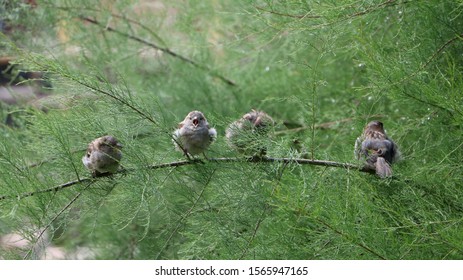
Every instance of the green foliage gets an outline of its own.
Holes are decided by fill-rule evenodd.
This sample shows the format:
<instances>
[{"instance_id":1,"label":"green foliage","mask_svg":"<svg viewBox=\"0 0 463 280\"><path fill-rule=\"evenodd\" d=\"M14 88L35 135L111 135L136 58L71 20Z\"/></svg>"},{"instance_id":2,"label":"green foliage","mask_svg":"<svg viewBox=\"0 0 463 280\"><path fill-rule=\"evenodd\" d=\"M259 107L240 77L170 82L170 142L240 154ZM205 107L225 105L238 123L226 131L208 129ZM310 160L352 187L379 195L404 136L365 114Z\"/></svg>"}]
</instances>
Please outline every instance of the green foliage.
<instances>
[{"instance_id":1,"label":"green foliage","mask_svg":"<svg viewBox=\"0 0 463 280\"><path fill-rule=\"evenodd\" d=\"M1 56L14 56L22 69L46 72L53 86L53 91L36 106L30 104L0 105L0 116L5 120L11 113L18 127L0 126L0 236L15 232L37 245L20 250L0 249L0 258L42 258L47 247L60 246L73 258L78 248L90 248L88 258L109 259L461 259L463 255L463 167L463 95L463 59L461 55L463 20L459 1L185 1L156 1L150 6L147 1L80 1L77 7L74 1L41 1L35 9L18 3L13 7L2 6L2 16L13 28L2 37ZM276 120L275 135L267 140L271 157L309 158L353 163L353 143L369 120L380 119L401 150L403 159L393 166L394 177L384 180L358 170L291 163L205 160L184 165L161 165L182 162L185 158L173 147L171 133L190 110L201 110L220 136L205 154L210 158L244 157L227 146L224 137L226 126L253 108L265 111ZM80 161L89 141L106 134L115 135L124 144L122 164L125 171L106 177L93 179ZM69 186L52 189L69 181ZM27 13L28 17L18 17L17 13Z\"/></svg>"}]
</instances>

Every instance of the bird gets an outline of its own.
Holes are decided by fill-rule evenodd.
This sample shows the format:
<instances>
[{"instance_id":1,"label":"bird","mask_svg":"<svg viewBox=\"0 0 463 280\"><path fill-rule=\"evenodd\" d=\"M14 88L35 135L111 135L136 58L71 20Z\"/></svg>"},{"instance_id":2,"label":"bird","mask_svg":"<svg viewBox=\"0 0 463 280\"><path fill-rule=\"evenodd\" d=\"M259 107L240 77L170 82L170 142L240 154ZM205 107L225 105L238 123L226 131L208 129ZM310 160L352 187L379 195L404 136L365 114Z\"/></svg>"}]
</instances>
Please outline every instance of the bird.
<instances>
[{"instance_id":1,"label":"bird","mask_svg":"<svg viewBox=\"0 0 463 280\"><path fill-rule=\"evenodd\" d=\"M122 151L121 153L122 146L116 138L110 135L106 135L95 139L89 143L86 153L82 159L83 164L92 172L93 177L96 177L108 175L115 173L118 170L122 156Z\"/></svg>"},{"instance_id":2,"label":"bird","mask_svg":"<svg viewBox=\"0 0 463 280\"><path fill-rule=\"evenodd\" d=\"M367 167L375 170L377 175L381 178L391 177L392 173L391 164L399 160L400 156L400 152L398 146L393 140L389 138L385 132L383 123L379 121L371 121L366 126L361 136L356 139L354 153L357 160L365 159L366 161Z\"/></svg>"},{"instance_id":3,"label":"bird","mask_svg":"<svg viewBox=\"0 0 463 280\"><path fill-rule=\"evenodd\" d=\"M178 124L178 128L173 132L173 141L177 150L182 151L187 158L192 159L189 157L202 153L207 158L204 152L205 152L212 142L216 140L217 136L217 132L215 128L210 128L210 127L203 113L195 110L190 112L183 121Z\"/></svg>"},{"instance_id":4,"label":"bird","mask_svg":"<svg viewBox=\"0 0 463 280\"><path fill-rule=\"evenodd\" d=\"M252 111L245 114L240 119L233 122L226 128L226 139L229 146L244 154L250 154L254 156L262 156L266 154L267 149L264 140L268 133L275 123L273 119L267 114L265 112L252 109Z\"/></svg>"}]
</instances>

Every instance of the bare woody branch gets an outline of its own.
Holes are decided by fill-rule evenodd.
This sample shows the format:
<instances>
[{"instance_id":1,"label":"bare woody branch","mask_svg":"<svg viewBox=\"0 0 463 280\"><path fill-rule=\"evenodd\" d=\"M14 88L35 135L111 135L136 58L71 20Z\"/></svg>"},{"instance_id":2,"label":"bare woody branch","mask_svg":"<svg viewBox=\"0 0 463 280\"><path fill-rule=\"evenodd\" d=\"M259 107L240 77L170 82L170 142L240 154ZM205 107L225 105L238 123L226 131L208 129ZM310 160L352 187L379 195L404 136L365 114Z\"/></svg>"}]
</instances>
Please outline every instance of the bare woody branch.
<instances>
[{"instance_id":1,"label":"bare woody branch","mask_svg":"<svg viewBox=\"0 0 463 280\"><path fill-rule=\"evenodd\" d=\"M232 86L236 86L235 82L215 72L208 67L200 64L188 58L177 53L166 47L161 47L154 43L150 42L138 37L123 32L111 27L105 25L94 19L83 16L78 17L82 20L101 27L105 30L115 33L146 45L163 52L173 57L177 58L194 66L198 68L206 71L212 76L217 78L221 80L227 84Z\"/></svg>"},{"instance_id":2,"label":"bare woody branch","mask_svg":"<svg viewBox=\"0 0 463 280\"><path fill-rule=\"evenodd\" d=\"M316 129L327 129L340 124L353 121L357 118L349 117L351 118L346 118L334 121L326 122L318 124L315 124L314 127L310 126L305 126L300 124L296 124L298 127L283 130L277 131L273 134L277 135L290 133L294 133L315 128ZM363 116L360 118L381 118L385 116L381 114L373 114L375 115ZM294 124L289 122L285 122L282 124L288 125L286 124L294 125Z\"/></svg>"},{"instance_id":3,"label":"bare woody branch","mask_svg":"<svg viewBox=\"0 0 463 280\"><path fill-rule=\"evenodd\" d=\"M376 172L372 168L366 165L362 167L354 164L312 159L288 158L257 157L256 157L246 157L242 158L211 158L207 160L208 162L221 163L231 163L235 162L248 163L278 163L308 165L313 165L320 166L341 168L374 174ZM0 200L12 199L16 199L18 200L44 193L61 191L62 190L82 183L91 182L99 178L89 178L83 178L71 181L49 188L41 190L29 192L17 195L8 195L0 196ZM195 160L187 160L177 161L146 166L146 169L158 169L175 167L179 167L187 165L200 164L205 163L201 160L193 159ZM122 169L114 174L124 174L131 173L140 169Z\"/></svg>"},{"instance_id":4,"label":"bare woody branch","mask_svg":"<svg viewBox=\"0 0 463 280\"><path fill-rule=\"evenodd\" d=\"M14 199L14 198L18 200L36 195L43 193L54 192L56 192L69 187L86 182L89 182L93 179L89 178L81 178L83 179L71 181L49 188L41 190L29 192L21 194L14 196L0 196L0 202L1 200L10 199Z\"/></svg>"}]
</instances>

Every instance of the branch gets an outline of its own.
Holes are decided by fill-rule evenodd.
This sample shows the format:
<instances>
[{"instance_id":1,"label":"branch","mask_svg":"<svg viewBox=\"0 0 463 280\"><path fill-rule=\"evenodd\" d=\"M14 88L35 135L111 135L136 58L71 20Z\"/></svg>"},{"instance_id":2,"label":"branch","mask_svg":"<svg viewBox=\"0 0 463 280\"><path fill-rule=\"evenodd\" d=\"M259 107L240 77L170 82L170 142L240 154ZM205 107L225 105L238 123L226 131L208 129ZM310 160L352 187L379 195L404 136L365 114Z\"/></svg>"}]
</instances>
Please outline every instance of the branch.
<instances>
[{"instance_id":1,"label":"branch","mask_svg":"<svg viewBox=\"0 0 463 280\"><path fill-rule=\"evenodd\" d=\"M377 5L368 7L368 8L363 11L352 14L347 17L349 18L355 17L359 16L364 15L377 10L383 7L389 7L387 6L397 5L396 0L388 0L384 2Z\"/></svg>"},{"instance_id":2,"label":"branch","mask_svg":"<svg viewBox=\"0 0 463 280\"><path fill-rule=\"evenodd\" d=\"M151 116L143 112L135 106L131 104L127 101L115 95L111 94L111 93L91 85L83 82L71 76L68 77L68 78L78 83L79 84L92 90L100 93L114 99L124 105L128 107L134 111L138 114L151 122L156 125L158 123Z\"/></svg>"},{"instance_id":3,"label":"branch","mask_svg":"<svg viewBox=\"0 0 463 280\"><path fill-rule=\"evenodd\" d=\"M374 174L376 171L367 165L360 167L357 165L349 163L344 163L332 161L319 160L311 159L289 158L256 157L244 157L242 158L213 158L207 159L208 162L223 163L235 162L250 163L273 163L278 162L287 164L294 163L305 165L312 165L329 167L333 167L356 170L367 173ZM15 198L19 200L25 198L36 195L41 193L54 192L79 184L96 180L102 177L94 178L90 178L88 177L67 182L51 188L26 193L18 195L10 195L0 196L0 200L11 199ZM196 164L204 164L204 161L197 159L190 160L174 161L175 162L156 164L147 166L145 169L158 169ZM131 173L141 169L139 168L132 168L130 169L120 169L112 175Z\"/></svg>"},{"instance_id":4,"label":"branch","mask_svg":"<svg viewBox=\"0 0 463 280\"><path fill-rule=\"evenodd\" d=\"M52 156L42 160L28 164L29 165L24 166L17 170L24 170L30 168L35 168L47 163L48 163L52 162L60 157L57 156ZM140 132L142 133L138 133L131 135L132 139L143 138L148 137L153 135L153 132ZM82 149L74 149L69 152L73 154L78 153L82 153L82 154L86 151L87 147Z\"/></svg>"},{"instance_id":5,"label":"branch","mask_svg":"<svg viewBox=\"0 0 463 280\"><path fill-rule=\"evenodd\" d=\"M367 166L361 167L357 165L348 163L344 163L332 161L310 159L290 158L283 158L261 157L246 157L242 158L211 158L206 161L213 162L237 162L260 163L271 163L276 162L287 163L295 163L303 165L307 164L312 165L343 168L348 169L356 169L361 172L374 173L374 170L373 170ZM186 160L182 161L178 161L174 162L148 166L149 169L155 169L169 167L175 167L192 164L201 163L203 162L200 160Z\"/></svg>"},{"instance_id":6,"label":"branch","mask_svg":"<svg viewBox=\"0 0 463 280\"><path fill-rule=\"evenodd\" d=\"M116 94L113 93L113 89L106 90L101 88L96 84L91 84L89 81L91 76L82 74L78 76L72 74L70 70L63 64L55 63L47 63L47 61L53 61L47 59L43 57L35 56L21 49L12 43L11 42L11 46L14 47L18 54L22 57L26 57L28 61L36 66L46 70L50 73L54 73L89 89L97 93L100 93L113 99L125 106L126 106L144 118L156 125L157 123L155 119L148 114L143 112L134 105L129 102ZM1 32L0 35L1 38Z\"/></svg>"},{"instance_id":7,"label":"branch","mask_svg":"<svg viewBox=\"0 0 463 280\"><path fill-rule=\"evenodd\" d=\"M254 6L256 9L261 11L277 15L282 16L296 18L300 19L307 18L321 18L321 16L319 15L307 15L309 14L301 15L297 15L282 13L270 10L264 9L263 7L255 6Z\"/></svg>"},{"instance_id":8,"label":"branch","mask_svg":"<svg viewBox=\"0 0 463 280\"><path fill-rule=\"evenodd\" d=\"M352 121L356 118L347 118L339 120L333 121L317 124L313 127L316 129L327 129L338 124ZM292 132L297 132L314 128L311 126L304 126L300 124L295 124L300 126L299 127L288 129L277 131L273 134L277 135L284 134ZM370 118L381 118L385 116L381 114L375 114L367 117ZM285 125L292 124L289 122L284 122Z\"/></svg>"},{"instance_id":9,"label":"branch","mask_svg":"<svg viewBox=\"0 0 463 280\"><path fill-rule=\"evenodd\" d=\"M92 181L92 178L83 178L83 179L71 181L61 184L57 186L41 190L29 192L17 195L18 196L0 196L0 201L2 200L15 198L19 200L39 194L43 193L52 192L56 192L69 187L82 183Z\"/></svg>"},{"instance_id":10,"label":"branch","mask_svg":"<svg viewBox=\"0 0 463 280\"><path fill-rule=\"evenodd\" d=\"M259 163L272 162L291 163L295 163L303 165L305 164L312 165L322 166L343 168L348 169L357 169L362 172L372 173L370 168L364 167L359 169L359 166L353 164L347 163L343 163L331 161L310 159L290 158L283 158L261 157L250 157L246 158L212 158L208 161L215 162L248 162Z\"/></svg>"},{"instance_id":11,"label":"branch","mask_svg":"<svg viewBox=\"0 0 463 280\"><path fill-rule=\"evenodd\" d=\"M409 80L414 77L420 72L422 71L430 65L447 47L454 43L459 39L463 39L463 33L461 33L452 38L439 47L430 57L427 61L422 64L417 70L408 75L396 82L392 81L388 82L388 86L396 86L404 82ZM404 91L403 90L402 94L417 101L428 105L433 106L444 111L452 113L450 110L439 105L425 100ZM366 89L369 87L365 88Z\"/></svg>"},{"instance_id":12,"label":"branch","mask_svg":"<svg viewBox=\"0 0 463 280\"><path fill-rule=\"evenodd\" d=\"M143 24L139 21L131 19L124 15L115 14L115 13L106 10L102 10L97 8L83 7L79 6L77 7L61 6L57 6L54 4L50 7L53 9L57 9L67 11L77 10L78 11L83 11L81 10L87 11L103 13L107 14L109 12L112 18L113 17L118 18L130 23L140 26L141 28L145 30L158 39L161 43L165 44L160 36L158 35L151 29L147 26Z\"/></svg>"},{"instance_id":13,"label":"branch","mask_svg":"<svg viewBox=\"0 0 463 280\"><path fill-rule=\"evenodd\" d=\"M422 65L421 65L419 69L413 73L400 80L399 82L402 82L409 79L414 76L419 72L425 69L432 61L436 59L436 57L444 51L448 46L456 41L456 40L461 39L463 38L463 33L459 34L457 34L457 35L446 42L434 52L432 56Z\"/></svg>"},{"instance_id":14,"label":"branch","mask_svg":"<svg viewBox=\"0 0 463 280\"><path fill-rule=\"evenodd\" d=\"M236 86L236 83L229 79L221 75L216 73L206 66L200 64L186 57L174 52L168 48L159 46L154 43L150 42L138 37L123 32L113 28L105 25L94 19L89 18L84 16L78 16L82 20L101 27L105 30L115 33L133 40L151 47L157 50L161 51L181 60L190 64L200 69L207 71L211 75L215 77L232 86Z\"/></svg>"},{"instance_id":15,"label":"branch","mask_svg":"<svg viewBox=\"0 0 463 280\"><path fill-rule=\"evenodd\" d=\"M47 163L51 162L58 159L60 157L56 156L51 156L53 157L46 158L37 162L34 162L27 165L23 167L21 167L21 170L25 170L31 168L35 168ZM85 149L79 149L71 150L70 153L72 154L79 153L83 153L86 151L86 147Z\"/></svg>"},{"instance_id":16,"label":"branch","mask_svg":"<svg viewBox=\"0 0 463 280\"><path fill-rule=\"evenodd\" d=\"M414 1L403 1L399 3L398 4L396 0L388 0L386 1L381 3L377 5L373 5L368 7L363 11L356 12L352 14L350 14L336 21L330 22L322 25L328 26L329 25L343 22L351 19L369 14L380 10L386 8L397 5L402 4L402 5L407 4Z\"/></svg>"},{"instance_id":17,"label":"branch","mask_svg":"<svg viewBox=\"0 0 463 280\"><path fill-rule=\"evenodd\" d=\"M343 18L341 18L337 21L332 22L327 24L330 24L347 20L356 17L362 16L378 10L384 8L400 4L406 4L413 1L403 1L399 3L398 4L396 0L388 0L384 2L377 5L373 5L366 8L365 10L357 12L347 15ZM309 18L313 19L314 18L322 18L322 16L320 15L312 15L306 14L302 15L298 15L283 13L271 10L268 10L262 7L256 6L254 6L256 9L261 11L280 16L295 18L300 19Z\"/></svg>"},{"instance_id":18,"label":"branch","mask_svg":"<svg viewBox=\"0 0 463 280\"><path fill-rule=\"evenodd\" d=\"M282 123L287 126L298 126L298 127L277 131L273 135L278 135L299 132L313 128L310 126L305 126L299 123L292 123L286 121ZM356 118L346 118L344 119L338 120L321 123L315 125L315 129L327 129L339 124L352 121ZM51 157L40 161L32 163L17 170L23 170L29 168L34 168L46 163L53 161L59 157ZM140 137L145 137L152 136L152 132L146 133L140 133L132 136L133 139ZM369 115L357 117L358 118L381 118L385 116L381 114L375 114L373 115ZM153 169L162 168L166 166L162 165L170 165L168 167L172 167L171 165L172 163L168 163L164 164L158 165L150 167ZM82 153L86 151L86 147L85 149L78 149L70 151L73 153ZM149 118L146 116L142 113L138 114L143 114L142 117ZM93 90L95 89L92 87L87 87ZM154 120L148 119L149 121L154 122ZM180 147L180 143L177 143ZM172 139L176 141L173 137Z\"/></svg>"}]
</instances>

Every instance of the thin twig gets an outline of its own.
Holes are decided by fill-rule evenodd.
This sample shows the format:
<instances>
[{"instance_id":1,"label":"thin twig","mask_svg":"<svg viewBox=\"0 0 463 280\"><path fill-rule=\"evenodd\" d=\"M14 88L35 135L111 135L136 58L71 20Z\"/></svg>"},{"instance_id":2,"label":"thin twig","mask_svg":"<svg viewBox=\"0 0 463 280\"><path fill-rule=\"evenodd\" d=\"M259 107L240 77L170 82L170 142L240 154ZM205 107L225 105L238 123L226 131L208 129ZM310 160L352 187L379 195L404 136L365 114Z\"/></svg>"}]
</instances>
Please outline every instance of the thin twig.
<instances>
[{"instance_id":1,"label":"thin twig","mask_svg":"<svg viewBox=\"0 0 463 280\"><path fill-rule=\"evenodd\" d=\"M149 115L143 112L135 106L131 104L127 101L112 94L111 93L96 87L87 83L85 83L78 79L70 75L66 77L68 78L75 82L92 90L95 91L112 98L133 110L140 115L154 124L158 123Z\"/></svg>"},{"instance_id":2,"label":"thin twig","mask_svg":"<svg viewBox=\"0 0 463 280\"><path fill-rule=\"evenodd\" d=\"M317 124L315 125L315 129L327 129L338 124L352 121L356 118L346 118L339 120L333 121ZM306 126L299 124L293 124L301 127L294 128L277 131L273 134L278 135L297 132L309 129L312 129L312 127ZM32 163L20 169L34 168L46 163L51 162L59 157L51 157L34 163ZM151 136L152 134L151 132L147 133L135 134L132 138ZM385 116L381 114L375 114L367 117L370 118L381 118ZM71 151L72 153L85 152L86 149L78 149ZM154 169L158 168L162 168L165 166L159 165L151 167ZM169 165L173 163L165 163ZM92 86L89 88L93 90ZM284 124L289 124L285 122ZM179 146L181 144L177 143ZM144 115L141 116L145 117ZM83 85L86 86L88 85Z\"/></svg>"},{"instance_id":3,"label":"thin twig","mask_svg":"<svg viewBox=\"0 0 463 280\"><path fill-rule=\"evenodd\" d=\"M418 70L400 80L398 83L400 83L413 77L419 73L421 71L428 67L431 62L435 60L437 56L443 52L449 45L453 43L457 40L463 38L463 33L459 34L457 34L457 35L446 42L436 50L428 60L423 64L422 64Z\"/></svg>"},{"instance_id":4,"label":"thin twig","mask_svg":"<svg viewBox=\"0 0 463 280\"><path fill-rule=\"evenodd\" d=\"M148 166L148 169L158 169L172 167L176 167L193 164L198 162L199 161L186 160L182 160L184 161L179 161L167 163L165 163L153 165Z\"/></svg>"},{"instance_id":5,"label":"thin twig","mask_svg":"<svg viewBox=\"0 0 463 280\"><path fill-rule=\"evenodd\" d=\"M78 184L91 181L93 180L90 178L81 178L83 179L70 181L53 187L42 190L34 191L25 193L18 195L6 196L2 196L0 197L0 201L2 200L15 198L15 199L19 200L39 194L44 193L52 192L56 192L66 188L68 188L77 184Z\"/></svg>"},{"instance_id":6,"label":"thin twig","mask_svg":"<svg viewBox=\"0 0 463 280\"><path fill-rule=\"evenodd\" d=\"M100 93L113 99L128 107L137 113L144 118L148 120L154 124L157 124L156 120L146 113L143 112L138 108L132 104L128 101L114 94L109 90L109 91L102 89L96 85L93 85L85 81L88 76L76 76L71 74L69 70L63 64L53 65L54 69L50 69L52 65L47 65L47 63L43 63L44 59L36 57L15 46L16 50L19 54L27 56L29 60L39 67L43 69L47 69L51 73L55 73L80 85L86 87L92 91Z\"/></svg>"},{"instance_id":7,"label":"thin twig","mask_svg":"<svg viewBox=\"0 0 463 280\"><path fill-rule=\"evenodd\" d=\"M377 5L374 5L366 8L365 10L353 13L348 15L343 18L342 18L337 21L329 23L330 24L343 21L348 19L365 15L380 9L400 4L406 4L413 1L403 1L399 3L398 4L396 0L388 0L384 2ZM312 19L313 18L317 19L318 18L322 18L322 16L320 15L316 15L312 14L312 15L307 14L303 15L302 14L298 15L283 13L272 10L268 10L262 7L258 6L254 6L256 9L261 11L280 16L295 18L300 19L308 18Z\"/></svg>"},{"instance_id":8,"label":"thin twig","mask_svg":"<svg viewBox=\"0 0 463 280\"><path fill-rule=\"evenodd\" d=\"M156 34L153 30L139 21L131 19L124 15L121 15L110 12L111 17L118 18L130 23L140 26L140 27L148 32L159 40L160 40L162 44L165 44L160 36ZM74 7L58 6L52 5L52 8L61 10L68 11L76 10L81 12L82 10L94 12L104 13L108 13L108 11L95 8L85 7Z\"/></svg>"},{"instance_id":9,"label":"thin twig","mask_svg":"<svg viewBox=\"0 0 463 280\"><path fill-rule=\"evenodd\" d=\"M357 165L352 164L348 163L344 163L331 161L310 159L290 158L283 158L261 157L252 157L248 158L212 158L208 161L223 162L253 162L255 163L272 162L292 163L313 165L322 166L335 167L349 169L357 169L362 172L372 173L370 169L366 167L361 168Z\"/></svg>"},{"instance_id":10,"label":"thin twig","mask_svg":"<svg viewBox=\"0 0 463 280\"><path fill-rule=\"evenodd\" d=\"M52 156L36 162L31 163L23 167L21 167L21 170L23 170L31 168L35 168L47 163L54 162L52 161L56 160L60 158L57 156ZM148 137L153 135L153 132L140 132L142 133L137 133L131 136L133 140L134 139L143 138ZM72 154L79 153L83 153L85 152L87 148L82 148L84 149L75 149L71 151Z\"/></svg>"},{"instance_id":11,"label":"thin twig","mask_svg":"<svg viewBox=\"0 0 463 280\"><path fill-rule=\"evenodd\" d=\"M376 252L372 249L365 245L354 241L348 236L342 232L333 227L324 221L320 219L315 219L319 222L326 227L333 231L337 234L341 236L354 244L362 248L372 254L383 260L386 260L386 258L380 254Z\"/></svg>"},{"instance_id":12,"label":"thin twig","mask_svg":"<svg viewBox=\"0 0 463 280\"><path fill-rule=\"evenodd\" d=\"M35 244L32 246L31 247L26 254L23 259L28 259L28 258L31 254L35 246L46 231L56 219L74 203L81 195L93 182L91 182L80 192L78 192L76 196L62 209L56 214L53 218L40 232L37 238L35 239L37 240Z\"/></svg>"},{"instance_id":13,"label":"thin twig","mask_svg":"<svg viewBox=\"0 0 463 280\"><path fill-rule=\"evenodd\" d=\"M395 82L391 80L388 84L387 83L388 87L397 86L409 80L414 77L430 65L448 46L455 42L459 39L463 39L463 33L461 33L452 38L439 47L430 57L425 63L424 63L415 71L401 79ZM403 90L402 94L417 101L437 108L441 110L446 111L451 113L450 110L439 105L422 99L414 95L410 94ZM373 88L371 87L367 87L364 89Z\"/></svg>"},{"instance_id":14,"label":"thin twig","mask_svg":"<svg viewBox=\"0 0 463 280\"><path fill-rule=\"evenodd\" d=\"M37 162L34 162L27 165L21 168L22 170L39 167L40 166L42 165L53 161L59 159L59 157L57 156L51 156L53 157L46 158ZM79 149L71 150L70 153L73 154L78 153L82 153L86 151L86 147L85 149Z\"/></svg>"},{"instance_id":15,"label":"thin twig","mask_svg":"<svg viewBox=\"0 0 463 280\"><path fill-rule=\"evenodd\" d=\"M362 172L372 173L372 171L367 167L363 167L359 168L359 166L354 164L322 160L318 160L295 158L283 158L261 157L245 157L241 158L237 157L238 158L210 158L206 161L213 162L233 162L264 163L275 162L304 164L313 165L344 168L347 169L357 169ZM175 167L199 163L203 161L197 160L181 160L183 161L178 161L167 163L152 165L148 166L148 169L156 169L170 167Z\"/></svg>"},{"instance_id":16,"label":"thin twig","mask_svg":"<svg viewBox=\"0 0 463 280\"><path fill-rule=\"evenodd\" d=\"M339 120L333 121L317 124L314 127L310 126L302 126L294 128L277 131L273 134L277 135L295 132L297 132L309 129L327 129L338 124L352 121L357 118L347 118ZM367 117L372 118L380 118L385 116L381 114L380 114L375 114Z\"/></svg>"},{"instance_id":17,"label":"thin twig","mask_svg":"<svg viewBox=\"0 0 463 280\"><path fill-rule=\"evenodd\" d=\"M125 106L126 106L138 114L152 123L156 125L157 125L157 121L150 115L142 111L136 106L132 104L126 100L116 95L111 93L110 91L106 91L94 85L92 85L88 83L83 82L82 80L77 77L70 75L72 74L67 74L65 75L61 73L63 76L83 86L88 88L93 91L96 92L100 93L113 99ZM164 131L164 132L169 134L172 140L180 147L182 147L181 145L170 132Z\"/></svg>"},{"instance_id":18,"label":"thin twig","mask_svg":"<svg viewBox=\"0 0 463 280\"><path fill-rule=\"evenodd\" d=\"M315 129L327 129L338 124L352 121L356 118L347 118L339 120L322 123L315 125ZM304 126L300 124L296 124L301 126L299 127L277 131L273 135L278 135L302 131L313 128L309 126ZM59 157L52 157L33 163L32 163L20 169L32 168L37 167L41 165L53 161ZM172 163L166 163L159 165L154 165L148 168L154 169L168 167L172 167ZM367 117L370 118L381 118L385 116L381 114L375 114ZM134 135L133 138L141 136L145 136L145 134L152 135L152 133L139 133L141 134ZM83 152L87 149L77 149L72 151L72 153ZM182 165L189 164L188 161ZM167 164L169 166L163 166ZM179 146L181 144L177 143ZM94 88L89 88L92 89Z\"/></svg>"},{"instance_id":19,"label":"thin twig","mask_svg":"<svg viewBox=\"0 0 463 280\"><path fill-rule=\"evenodd\" d=\"M257 10L281 16L289 17L301 19L306 18L321 18L321 16L319 15L311 15L307 14L301 15L288 14L265 9L262 7L258 6L254 6Z\"/></svg>"},{"instance_id":20,"label":"thin twig","mask_svg":"<svg viewBox=\"0 0 463 280\"><path fill-rule=\"evenodd\" d=\"M381 8L381 7L385 7L393 5L395 5L396 0L388 0L384 2L377 5L368 7L368 8L363 11L357 12L348 16L349 18L358 16L365 15Z\"/></svg>"},{"instance_id":21,"label":"thin twig","mask_svg":"<svg viewBox=\"0 0 463 280\"><path fill-rule=\"evenodd\" d=\"M243 259L249 250L250 247L256 236L261 224L265 218L267 213L270 208L270 204L266 203L265 202L264 208L258 220L257 221L252 234L245 247L239 259ZM277 182L272 189L270 196L271 198L274 195L276 188L280 185L283 174L288 164L286 162L281 168L280 174L278 175Z\"/></svg>"},{"instance_id":22,"label":"thin twig","mask_svg":"<svg viewBox=\"0 0 463 280\"><path fill-rule=\"evenodd\" d=\"M278 162L287 164L294 163L304 165L311 165L349 169L357 170L361 172L372 173L374 175L375 171L366 165L362 167L354 164L331 161L310 159L290 158L255 157L245 157L241 158L210 158L205 161L209 162L220 163L236 162L247 163L271 163ZM18 195L7 196L7 195L0 197L0 201L2 200L15 198L19 200L28 197L33 196L37 194L58 191L82 183L96 180L99 178L81 178L83 179L70 181L51 188L26 193ZM191 160L187 160L177 161L146 166L145 169L159 169L173 167L178 167L188 165L197 164L199 163L203 165L204 161L195 159ZM114 175L131 173L139 169L131 168L133 169L122 169L114 173Z\"/></svg>"},{"instance_id":23,"label":"thin twig","mask_svg":"<svg viewBox=\"0 0 463 280\"><path fill-rule=\"evenodd\" d=\"M78 16L82 20L88 22L101 27L105 30L115 33L133 40L151 47L157 50L161 51L181 60L190 64L200 69L205 70L211 75L218 78L229 85L236 86L235 82L221 75L216 73L208 67L200 64L188 58L177 53L166 47L161 47L154 43L150 42L138 37L123 32L109 26L107 26L94 19L89 18L84 16Z\"/></svg>"},{"instance_id":24,"label":"thin twig","mask_svg":"<svg viewBox=\"0 0 463 280\"><path fill-rule=\"evenodd\" d=\"M174 229L170 234L168 238L162 247L157 254L155 259L158 259L159 257L175 234L179 229L185 219L189 216L190 216L193 210L194 209L201 198L206 188L210 182L214 173L215 173L215 169L210 175L203 187L201 191L198 195L192 206L188 209L186 213L181 217L177 223L176 227Z\"/></svg>"}]
</instances>

